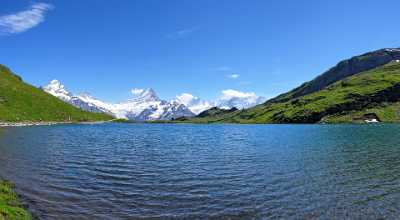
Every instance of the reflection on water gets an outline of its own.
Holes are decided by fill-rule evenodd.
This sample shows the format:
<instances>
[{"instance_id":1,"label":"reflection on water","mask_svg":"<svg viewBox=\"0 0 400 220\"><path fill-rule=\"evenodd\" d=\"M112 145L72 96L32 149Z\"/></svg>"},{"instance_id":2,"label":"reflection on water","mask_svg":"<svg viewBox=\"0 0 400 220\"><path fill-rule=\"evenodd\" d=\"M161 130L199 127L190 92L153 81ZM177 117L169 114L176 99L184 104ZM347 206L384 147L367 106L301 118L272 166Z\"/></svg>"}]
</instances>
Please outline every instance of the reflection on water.
<instances>
[{"instance_id":1,"label":"reflection on water","mask_svg":"<svg viewBox=\"0 0 400 220\"><path fill-rule=\"evenodd\" d=\"M109 124L105 125L65 125L45 127L8 128L0 130L0 175L15 182L19 193L25 198L34 213L44 219L88 219L183 218L218 219L325 218L329 219L358 218L364 219L397 218L400 214L400 139L400 125L377 125L367 126L345 125L201 125Z\"/></svg>"}]
</instances>

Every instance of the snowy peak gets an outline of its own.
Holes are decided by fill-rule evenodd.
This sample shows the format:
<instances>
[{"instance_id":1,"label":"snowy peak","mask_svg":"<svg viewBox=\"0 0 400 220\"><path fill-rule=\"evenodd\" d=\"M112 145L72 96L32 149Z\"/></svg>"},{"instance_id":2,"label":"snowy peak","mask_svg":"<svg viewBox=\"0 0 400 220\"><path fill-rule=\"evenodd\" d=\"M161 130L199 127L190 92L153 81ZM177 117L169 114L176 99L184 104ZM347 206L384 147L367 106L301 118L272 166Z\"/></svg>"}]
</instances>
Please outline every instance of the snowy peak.
<instances>
[{"instance_id":1,"label":"snowy peak","mask_svg":"<svg viewBox=\"0 0 400 220\"><path fill-rule=\"evenodd\" d=\"M106 113L118 118L123 118L136 121L157 120L167 120L182 117L192 117L200 113L213 107L218 107L224 109L230 109L234 107L240 109L248 108L266 101L265 97L261 97L252 92L242 92L230 89L228 90L223 90L221 95L216 101L206 101L187 93L176 96L175 100L169 101L163 100L159 98L154 90L150 88L144 89L135 88L131 90L133 97L125 102L116 104L104 102L91 96L86 93L75 95L67 91L64 86L57 80L53 80L41 89L59 98L64 101L84 110L94 112L101 112Z\"/></svg>"},{"instance_id":2,"label":"snowy peak","mask_svg":"<svg viewBox=\"0 0 400 220\"><path fill-rule=\"evenodd\" d=\"M84 92L80 93L76 96L78 96L86 99L96 99L88 93Z\"/></svg>"},{"instance_id":3,"label":"snowy peak","mask_svg":"<svg viewBox=\"0 0 400 220\"><path fill-rule=\"evenodd\" d=\"M205 101L188 93L184 93L176 97L176 102L180 103L188 107L193 113L198 114L213 107L217 107L223 109L232 109L230 108L245 109L262 103L267 100L265 97L259 96L252 92L243 92L235 90L229 89L227 90L223 90L221 96L217 100L213 101Z\"/></svg>"},{"instance_id":4,"label":"snowy peak","mask_svg":"<svg viewBox=\"0 0 400 220\"><path fill-rule=\"evenodd\" d=\"M186 106L174 101L168 102L159 98L153 89L150 88L146 89L132 89L131 92L134 96L133 98L123 103L115 104L107 103L93 97L86 93L75 95L67 91L63 85L57 80L53 80L47 85L41 88L45 91L59 98L64 101L84 110L92 112L101 112L106 113L118 118L122 118L136 121L157 120L167 120L182 117L191 117L196 115L188 108Z\"/></svg>"},{"instance_id":5,"label":"snowy peak","mask_svg":"<svg viewBox=\"0 0 400 220\"><path fill-rule=\"evenodd\" d=\"M151 102L160 101L160 100L156 93L152 88L142 89L134 88L136 89L132 89L131 92L134 96L134 98L128 101L131 102Z\"/></svg>"},{"instance_id":6,"label":"snowy peak","mask_svg":"<svg viewBox=\"0 0 400 220\"><path fill-rule=\"evenodd\" d=\"M240 109L244 109L249 108L262 103L266 101L266 97L261 97L252 92L247 93L230 89L228 90L224 90L222 91L222 95L218 101L217 100L217 105L219 108L226 109L230 109L234 107Z\"/></svg>"},{"instance_id":7,"label":"snowy peak","mask_svg":"<svg viewBox=\"0 0 400 220\"><path fill-rule=\"evenodd\" d=\"M182 95L177 96L175 102L179 103L188 107L191 111L197 115L198 114L215 106L215 105L207 101L201 100L200 98L196 97L191 94L187 93L180 94Z\"/></svg>"},{"instance_id":8,"label":"snowy peak","mask_svg":"<svg viewBox=\"0 0 400 220\"><path fill-rule=\"evenodd\" d=\"M41 88L44 90L44 91L65 101L69 101L71 99L73 95L65 89L64 85L63 85L57 80L52 80L49 84Z\"/></svg>"},{"instance_id":9,"label":"snowy peak","mask_svg":"<svg viewBox=\"0 0 400 220\"><path fill-rule=\"evenodd\" d=\"M98 100L94 98L87 94L75 95L68 91L65 87L60 81L56 80L52 80L48 85L42 87L42 90L62 100L63 101L73 105L77 107L87 111L100 113L101 112L110 114L111 113L107 110L109 105Z\"/></svg>"}]
</instances>

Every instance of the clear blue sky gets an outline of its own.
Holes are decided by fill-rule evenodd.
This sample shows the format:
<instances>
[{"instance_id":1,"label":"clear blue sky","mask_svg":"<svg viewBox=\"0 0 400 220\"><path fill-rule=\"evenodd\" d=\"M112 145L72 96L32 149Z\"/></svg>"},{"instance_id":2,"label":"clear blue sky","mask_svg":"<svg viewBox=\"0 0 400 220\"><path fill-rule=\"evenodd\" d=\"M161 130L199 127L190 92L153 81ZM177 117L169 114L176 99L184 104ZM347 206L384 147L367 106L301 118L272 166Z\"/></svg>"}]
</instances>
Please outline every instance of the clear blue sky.
<instances>
[{"instance_id":1,"label":"clear blue sky","mask_svg":"<svg viewBox=\"0 0 400 220\"><path fill-rule=\"evenodd\" d=\"M110 101L121 101L128 97L131 88L154 88L162 98L170 99L183 92L187 92L205 99L212 99L219 95L221 90L233 89L270 97L286 91L314 77L345 58L372 50L387 47L400 47L399 9L400 4L399 0L338 0L332 1L310 0L205 0L197 1L175 0L121 0L117 1L95 0L57 0L49 1L11 0L1 0L0 15L10 15L29 9L35 4L43 2L54 6L43 11L43 22L25 31L0 35L0 62L10 67L28 82L38 86L44 84L53 79L58 79L74 92L87 91L96 97ZM232 74L239 74L236 79L228 78Z\"/></svg>"}]
</instances>

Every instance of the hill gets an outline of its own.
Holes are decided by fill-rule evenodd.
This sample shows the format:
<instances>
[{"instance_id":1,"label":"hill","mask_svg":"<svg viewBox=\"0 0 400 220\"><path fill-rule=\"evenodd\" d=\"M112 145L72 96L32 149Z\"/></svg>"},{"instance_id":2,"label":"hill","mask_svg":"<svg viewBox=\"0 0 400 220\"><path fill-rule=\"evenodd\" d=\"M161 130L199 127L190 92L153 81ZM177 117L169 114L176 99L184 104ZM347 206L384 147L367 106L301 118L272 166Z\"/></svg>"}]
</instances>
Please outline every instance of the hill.
<instances>
[{"instance_id":1,"label":"hill","mask_svg":"<svg viewBox=\"0 0 400 220\"><path fill-rule=\"evenodd\" d=\"M113 118L111 116L103 114L86 112L66 103L36 87L23 82L22 78L15 74L8 68L0 64L0 121L12 122L35 121L50 121L59 122L70 121L75 122L109 120Z\"/></svg>"},{"instance_id":2,"label":"hill","mask_svg":"<svg viewBox=\"0 0 400 220\"><path fill-rule=\"evenodd\" d=\"M287 93L282 94L268 101L269 102L282 102L318 91L336 82L345 78L364 71L370 70L388 63L395 60L400 60L400 49L383 49L371 52L357 56L351 58L340 62L335 66L319 76L312 80L303 84L300 86Z\"/></svg>"},{"instance_id":3,"label":"hill","mask_svg":"<svg viewBox=\"0 0 400 220\"><path fill-rule=\"evenodd\" d=\"M207 118L207 123L218 122L241 123L323 123L346 122L362 122L373 119L385 122L400 122L400 51L397 49L385 49L358 56L341 62L336 66L313 80L287 93L278 96L262 104L249 109ZM190 120L200 120L195 118Z\"/></svg>"},{"instance_id":4,"label":"hill","mask_svg":"<svg viewBox=\"0 0 400 220\"><path fill-rule=\"evenodd\" d=\"M203 111L195 117L189 118L184 117L175 119L171 121L175 123L183 122L198 123L202 123L219 122L219 121L223 122L227 117L235 115L238 112L240 112L240 110L234 107L230 109L223 109L216 107Z\"/></svg>"}]
</instances>

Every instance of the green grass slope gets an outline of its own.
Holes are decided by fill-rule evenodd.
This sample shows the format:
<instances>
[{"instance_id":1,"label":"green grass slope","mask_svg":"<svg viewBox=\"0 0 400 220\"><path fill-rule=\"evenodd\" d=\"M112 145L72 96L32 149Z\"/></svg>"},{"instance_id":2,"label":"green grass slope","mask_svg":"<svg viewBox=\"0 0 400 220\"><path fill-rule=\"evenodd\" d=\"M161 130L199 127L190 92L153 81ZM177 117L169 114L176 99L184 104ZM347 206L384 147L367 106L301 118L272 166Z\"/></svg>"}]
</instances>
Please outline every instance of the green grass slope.
<instances>
[{"instance_id":1,"label":"green grass slope","mask_svg":"<svg viewBox=\"0 0 400 220\"><path fill-rule=\"evenodd\" d=\"M0 180L0 220L28 220L32 219L32 217L22 206L16 194L14 193L12 184L8 183L10 182Z\"/></svg>"},{"instance_id":2,"label":"green grass slope","mask_svg":"<svg viewBox=\"0 0 400 220\"><path fill-rule=\"evenodd\" d=\"M340 62L338 64L309 82L307 82L296 88L286 93L280 95L268 101L269 102L284 102L289 100L295 98L316 92L338 81L355 74L373 69L391 62L400 59L400 49L396 48L389 48L370 52L357 56L351 58Z\"/></svg>"},{"instance_id":3,"label":"green grass slope","mask_svg":"<svg viewBox=\"0 0 400 220\"><path fill-rule=\"evenodd\" d=\"M0 121L14 122L35 121L53 121L58 122L71 121L75 122L109 120L113 118L105 114L94 113L86 112L66 103L51 95L46 93L40 89L23 82L21 78L10 71L7 67L0 65Z\"/></svg>"},{"instance_id":4,"label":"green grass slope","mask_svg":"<svg viewBox=\"0 0 400 220\"><path fill-rule=\"evenodd\" d=\"M187 121L201 120L208 123L218 122L235 123L312 123L325 122L329 123L342 122L363 122L366 116L373 114L380 118L379 120L387 122L396 122L400 121L399 113L400 107L400 63L394 61L371 70L363 72L347 77L332 84L319 91L283 102L274 103L268 102L246 110L231 113L202 119L196 118Z\"/></svg>"},{"instance_id":5,"label":"green grass slope","mask_svg":"<svg viewBox=\"0 0 400 220\"><path fill-rule=\"evenodd\" d=\"M228 109L221 109L217 107L214 107L205 111L204 111L195 117L189 118L178 118L168 122L175 123L188 123L186 122L195 123L211 123L222 122L226 122L226 118L229 118L233 116L237 113L241 111L236 108Z\"/></svg>"}]
</instances>

